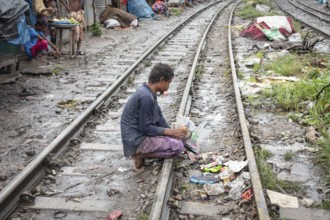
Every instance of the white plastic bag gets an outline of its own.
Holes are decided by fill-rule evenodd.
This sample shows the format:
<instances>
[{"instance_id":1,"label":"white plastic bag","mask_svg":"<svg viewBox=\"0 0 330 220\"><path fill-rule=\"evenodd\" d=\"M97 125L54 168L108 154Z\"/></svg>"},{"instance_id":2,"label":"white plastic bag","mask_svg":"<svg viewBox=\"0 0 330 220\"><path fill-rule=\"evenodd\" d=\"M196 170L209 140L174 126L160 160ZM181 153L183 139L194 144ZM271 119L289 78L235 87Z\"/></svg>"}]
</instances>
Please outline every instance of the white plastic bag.
<instances>
[{"instance_id":1,"label":"white plastic bag","mask_svg":"<svg viewBox=\"0 0 330 220\"><path fill-rule=\"evenodd\" d=\"M121 26L118 20L114 19L109 19L104 22L105 23L105 27L107 28L111 28Z\"/></svg>"},{"instance_id":2,"label":"white plastic bag","mask_svg":"<svg viewBox=\"0 0 330 220\"><path fill-rule=\"evenodd\" d=\"M138 19L133 20L130 24L131 26L136 27L138 26Z\"/></svg>"},{"instance_id":3,"label":"white plastic bag","mask_svg":"<svg viewBox=\"0 0 330 220\"><path fill-rule=\"evenodd\" d=\"M184 141L185 145L185 147L189 150L187 151L191 151L196 155L198 155L199 151L198 140L198 135L197 130L195 125L189 118L184 116L178 115L176 119L175 126L178 127L183 126L187 127L188 130L187 135Z\"/></svg>"}]
</instances>

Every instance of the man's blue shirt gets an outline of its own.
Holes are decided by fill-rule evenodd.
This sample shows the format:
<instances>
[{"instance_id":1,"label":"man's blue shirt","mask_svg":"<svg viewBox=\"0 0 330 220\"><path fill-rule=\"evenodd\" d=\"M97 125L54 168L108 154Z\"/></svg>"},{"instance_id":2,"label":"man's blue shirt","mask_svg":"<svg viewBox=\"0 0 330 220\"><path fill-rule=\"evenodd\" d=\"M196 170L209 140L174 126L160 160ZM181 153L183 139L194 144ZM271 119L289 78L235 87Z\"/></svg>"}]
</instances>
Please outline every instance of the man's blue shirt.
<instances>
[{"instance_id":1,"label":"man's blue shirt","mask_svg":"<svg viewBox=\"0 0 330 220\"><path fill-rule=\"evenodd\" d=\"M124 156L130 156L134 154L137 148L141 143L145 137L150 136L162 136L165 128L170 128L163 116L160 108L157 102L157 97L145 83L139 87L135 93L130 97L127 103L124 108L121 118L121 135L124 148Z\"/></svg>"}]
</instances>

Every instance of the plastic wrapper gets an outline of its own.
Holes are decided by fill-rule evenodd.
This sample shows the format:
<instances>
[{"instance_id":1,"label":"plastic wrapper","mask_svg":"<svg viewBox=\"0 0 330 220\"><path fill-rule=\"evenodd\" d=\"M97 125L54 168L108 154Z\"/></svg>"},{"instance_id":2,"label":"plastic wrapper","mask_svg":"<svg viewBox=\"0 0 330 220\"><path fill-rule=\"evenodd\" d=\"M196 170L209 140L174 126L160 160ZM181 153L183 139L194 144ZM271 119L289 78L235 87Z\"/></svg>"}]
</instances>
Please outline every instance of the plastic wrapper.
<instances>
[{"instance_id":1,"label":"plastic wrapper","mask_svg":"<svg viewBox=\"0 0 330 220\"><path fill-rule=\"evenodd\" d=\"M200 150L198 144L198 135L197 128L193 122L187 117L178 115L176 121L175 125L176 127L185 126L188 130L186 138L184 140L185 146L188 150L189 151L193 152L195 155L199 154Z\"/></svg>"}]
</instances>

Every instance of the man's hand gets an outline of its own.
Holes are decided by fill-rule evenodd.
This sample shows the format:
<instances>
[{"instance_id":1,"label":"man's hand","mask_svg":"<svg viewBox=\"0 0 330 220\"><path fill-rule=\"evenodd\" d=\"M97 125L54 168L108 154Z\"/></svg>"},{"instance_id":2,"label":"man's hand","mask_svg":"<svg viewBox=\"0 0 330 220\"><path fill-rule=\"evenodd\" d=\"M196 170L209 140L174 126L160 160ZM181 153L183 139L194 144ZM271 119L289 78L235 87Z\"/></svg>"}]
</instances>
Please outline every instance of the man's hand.
<instances>
[{"instance_id":1,"label":"man's hand","mask_svg":"<svg viewBox=\"0 0 330 220\"><path fill-rule=\"evenodd\" d=\"M180 126L180 127L173 129L165 129L164 134L164 135L177 137L178 138L185 138L188 130L187 127L183 126Z\"/></svg>"},{"instance_id":2,"label":"man's hand","mask_svg":"<svg viewBox=\"0 0 330 220\"><path fill-rule=\"evenodd\" d=\"M60 51L56 48L55 51L55 57L60 57L61 55Z\"/></svg>"}]
</instances>

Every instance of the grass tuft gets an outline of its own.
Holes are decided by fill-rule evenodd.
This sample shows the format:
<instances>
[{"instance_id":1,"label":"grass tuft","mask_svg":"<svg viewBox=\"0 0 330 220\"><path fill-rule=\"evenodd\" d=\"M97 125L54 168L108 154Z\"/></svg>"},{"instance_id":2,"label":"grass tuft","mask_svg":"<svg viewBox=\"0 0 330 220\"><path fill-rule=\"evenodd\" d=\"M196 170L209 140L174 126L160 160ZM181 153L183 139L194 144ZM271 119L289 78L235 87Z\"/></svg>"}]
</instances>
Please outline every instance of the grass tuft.
<instances>
[{"instance_id":1,"label":"grass tuft","mask_svg":"<svg viewBox=\"0 0 330 220\"><path fill-rule=\"evenodd\" d=\"M89 29L92 33L93 36L101 36L102 34L102 25L98 23L93 23L90 27Z\"/></svg>"},{"instance_id":2,"label":"grass tuft","mask_svg":"<svg viewBox=\"0 0 330 220\"><path fill-rule=\"evenodd\" d=\"M182 11L178 8L169 8L170 14L173 16L180 16L182 13Z\"/></svg>"},{"instance_id":3,"label":"grass tuft","mask_svg":"<svg viewBox=\"0 0 330 220\"><path fill-rule=\"evenodd\" d=\"M265 66L265 70L272 70L277 73L284 76L293 76L298 75L302 73L303 65L302 59L297 55L295 54L288 54L282 57L279 57L271 62L266 63Z\"/></svg>"},{"instance_id":4,"label":"grass tuft","mask_svg":"<svg viewBox=\"0 0 330 220\"><path fill-rule=\"evenodd\" d=\"M276 173L272 170L271 166L267 163L266 159L270 157L271 153L268 151L261 148L255 148L256 150L256 160L261 180L262 186L265 188L276 191L281 192L281 188L289 192L290 193L303 193L303 189L299 184L291 182L283 181L278 179Z\"/></svg>"},{"instance_id":5,"label":"grass tuft","mask_svg":"<svg viewBox=\"0 0 330 220\"><path fill-rule=\"evenodd\" d=\"M295 154L291 151L287 151L284 155L283 158L285 161L289 161L293 159L294 155Z\"/></svg>"},{"instance_id":6,"label":"grass tuft","mask_svg":"<svg viewBox=\"0 0 330 220\"><path fill-rule=\"evenodd\" d=\"M325 179L327 185L330 186L330 134L326 133L328 132L326 130L323 135L324 135L324 138L322 139L316 144L319 150L318 154L316 155L315 162L319 165L321 169L324 173Z\"/></svg>"}]
</instances>

